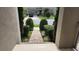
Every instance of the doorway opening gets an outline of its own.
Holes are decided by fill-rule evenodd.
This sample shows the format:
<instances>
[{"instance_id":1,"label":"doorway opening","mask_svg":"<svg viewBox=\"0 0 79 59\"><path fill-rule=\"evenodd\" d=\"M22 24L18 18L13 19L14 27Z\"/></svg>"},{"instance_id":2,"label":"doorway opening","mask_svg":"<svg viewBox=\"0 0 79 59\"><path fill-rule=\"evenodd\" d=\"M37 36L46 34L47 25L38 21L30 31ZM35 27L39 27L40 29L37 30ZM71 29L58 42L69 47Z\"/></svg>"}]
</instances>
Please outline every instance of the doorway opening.
<instances>
[{"instance_id":1,"label":"doorway opening","mask_svg":"<svg viewBox=\"0 0 79 59\"><path fill-rule=\"evenodd\" d=\"M57 7L18 7L19 20L20 22L19 21L20 25L21 39L22 42L36 43L51 42L55 43L56 30L57 26L58 16L59 12L59 8Z\"/></svg>"}]
</instances>

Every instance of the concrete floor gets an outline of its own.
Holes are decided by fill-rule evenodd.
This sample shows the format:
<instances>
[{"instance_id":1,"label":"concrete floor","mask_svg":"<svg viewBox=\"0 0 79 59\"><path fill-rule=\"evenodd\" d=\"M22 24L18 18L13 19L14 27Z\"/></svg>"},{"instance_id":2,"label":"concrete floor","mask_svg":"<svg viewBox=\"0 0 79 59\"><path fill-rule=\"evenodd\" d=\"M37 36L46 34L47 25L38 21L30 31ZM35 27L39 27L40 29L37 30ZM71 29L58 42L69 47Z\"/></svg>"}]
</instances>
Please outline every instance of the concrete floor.
<instances>
[{"instance_id":1,"label":"concrete floor","mask_svg":"<svg viewBox=\"0 0 79 59\"><path fill-rule=\"evenodd\" d=\"M42 44L35 44L23 43L19 44L14 47L13 51L73 51L73 49L58 49L54 43L48 42L46 42Z\"/></svg>"},{"instance_id":2,"label":"concrete floor","mask_svg":"<svg viewBox=\"0 0 79 59\"><path fill-rule=\"evenodd\" d=\"M51 43L47 43L39 44L33 44L25 43L21 43L21 44L14 46L16 47L12 50L15 51L58 51L57 46L56 48L55 44Z\"/></svg>"}]
</instances>

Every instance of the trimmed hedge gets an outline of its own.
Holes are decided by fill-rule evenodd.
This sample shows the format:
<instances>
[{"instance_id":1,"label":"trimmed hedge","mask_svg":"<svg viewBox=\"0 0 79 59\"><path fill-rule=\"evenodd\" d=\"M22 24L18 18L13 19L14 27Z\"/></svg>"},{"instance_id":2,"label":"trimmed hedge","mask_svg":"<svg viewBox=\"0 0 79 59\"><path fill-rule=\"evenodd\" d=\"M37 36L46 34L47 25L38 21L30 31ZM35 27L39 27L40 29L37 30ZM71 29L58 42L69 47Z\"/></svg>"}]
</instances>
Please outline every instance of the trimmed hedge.
<instances>
[{"instance_id":1,"label":"trimmed hedge","mask_svg":"<svg viewBox=\"0 0 79 59\"><path fill-rule=\"evenodd\" d=\"M28 26L24 26L23 30L24 28L24 34L23 35L24 37L28 37L29 29L29 27Z\"/></svg>"},{"instance_id":2,"label":"trimmed hedge","mask_svg":"<svg viewBox=\"0 0 79 59\"><path fill-rule=\"evenodd\" d=\"M43 26L45 27L45 35L47 35L48 36L50 40L48 41L52 42L53 40L53 29L54 29L53 25L47 25Z\"/></svg>"},{"instance_id":3,"label":"trimmed hedge","mask_svg":"<svg viewBox=\"0 0 79 59\"><path fill-rule=\"evenodd\" d=\"M40 23L40 29L41 31L45 30L44 25L47 25L48 24L46 19L42 19Z\"/></svg>"},{"instance_id":4,"label":"trimmed hedge","mask_svg":"<svg viewBox=\"0 0 79 59\"><path fill-rule=\"evenodd\" d=\"M30 18L29 17L26 21L26 26L28 26L30 31L32 31L34 26L33 20Z\"/></svg>"}]
</instances>

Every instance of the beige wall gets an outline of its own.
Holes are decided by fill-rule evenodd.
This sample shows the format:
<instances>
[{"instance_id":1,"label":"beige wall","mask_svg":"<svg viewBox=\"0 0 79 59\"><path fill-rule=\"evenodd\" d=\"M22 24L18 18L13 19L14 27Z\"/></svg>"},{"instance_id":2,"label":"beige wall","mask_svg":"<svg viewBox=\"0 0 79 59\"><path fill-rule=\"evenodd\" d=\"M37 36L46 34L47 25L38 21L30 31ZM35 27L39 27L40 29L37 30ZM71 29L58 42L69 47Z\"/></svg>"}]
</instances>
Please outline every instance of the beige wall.
<instances>
[{"instance_id":1,"label":"beige wall","mask_svg":"<svg viewBox=\"0 0 79 59\"><path fill-rule=\"evenodd\" d=\"M59 45L59 43L61 34L62 22L63 18L64 8L60 8L59 13L59 15L57 27L56 38L56 42L55 42L58 47Z\"/></svg>"},{"instance_id":2,"label":"beige wall","mask_svg":"<svg viewBox=\"0 0 79 59\"><path fill-rule=\"evenodd\" d=\"M62 48L73 48L74 46L75 39L76 27L77 21L79 21L79 8L63 8L59 11L61 12L62 9L62 13L60 13L61 15L59 17L57 29L56 42L57 47ZM63 16L62 15L63 12ZM61 16L61 20L60 18ZM63 10L64 10L65 11L63 11ZM58 43L59 43L59 44L58 45Z\"/></svg>"},{"instance_id":3,"label":"beige wall","mask_svg":"<svg viewBox=\"0 0 79 59\"><path fill-rule=\"evenodd\" d=\"M19 25L18 19L17 8L11 7L0 7L0 51L3 50L12 50L16 44L17 43L21 42L20 41L20 38Z\"/></svg>"}]
</instances>

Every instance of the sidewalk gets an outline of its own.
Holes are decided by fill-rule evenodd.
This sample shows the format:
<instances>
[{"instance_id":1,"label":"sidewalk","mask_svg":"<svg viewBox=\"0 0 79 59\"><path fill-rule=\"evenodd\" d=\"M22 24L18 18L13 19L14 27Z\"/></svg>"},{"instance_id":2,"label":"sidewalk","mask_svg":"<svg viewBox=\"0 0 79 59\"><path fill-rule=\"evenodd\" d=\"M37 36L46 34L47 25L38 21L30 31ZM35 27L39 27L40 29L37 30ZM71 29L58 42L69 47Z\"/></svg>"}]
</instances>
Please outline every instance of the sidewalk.
<instances>
[{"instance_id":1,"label":"sidewalk","mask_svg":"<svg viewBox=\"0 0 79 59\"><path fill-rule=\"evenodd\" d=\"M43 43L43 39L39 30L39 27L34 27L34 29L32 33L31 37L29 41L29 43Z\"/></svg>"}]
</instances>

